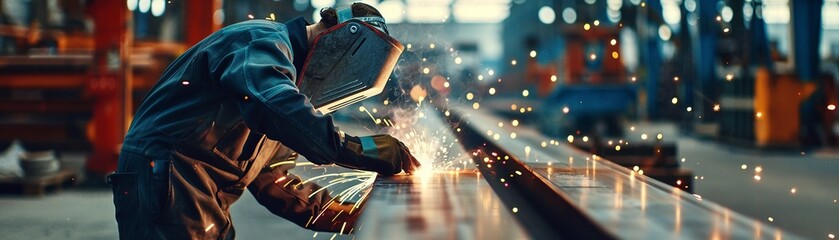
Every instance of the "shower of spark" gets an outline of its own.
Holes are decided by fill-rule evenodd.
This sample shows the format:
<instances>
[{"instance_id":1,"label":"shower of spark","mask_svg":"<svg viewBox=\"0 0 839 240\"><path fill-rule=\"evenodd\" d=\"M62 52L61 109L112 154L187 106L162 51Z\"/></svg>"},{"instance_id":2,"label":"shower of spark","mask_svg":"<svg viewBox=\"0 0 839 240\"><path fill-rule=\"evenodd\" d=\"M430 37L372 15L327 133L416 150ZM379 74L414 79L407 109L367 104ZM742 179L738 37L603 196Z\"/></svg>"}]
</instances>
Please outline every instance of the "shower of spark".
<instances>
[{"instance_id":1,"label":"shower of spark","mask_svg":"<svg viewBox=\"0 0 839 240\"><path fill-rule=\"evenodd\" d=\"M414 174L422 177L426 177L435 172L455 170L455 164L459 162L452 153L457 151L450 151L449 149L456 146L455 140L448 136L449 133L447 128L437 129L430 129L424 124L417 124L418 122L430 120L426 117L432 114L429 107L410 110L394 109L391 113L391 118L393 123L398 123L385 130L390 134L399 139L406 145L421 164L421 166Z\"/></svg>"}]
</instances>

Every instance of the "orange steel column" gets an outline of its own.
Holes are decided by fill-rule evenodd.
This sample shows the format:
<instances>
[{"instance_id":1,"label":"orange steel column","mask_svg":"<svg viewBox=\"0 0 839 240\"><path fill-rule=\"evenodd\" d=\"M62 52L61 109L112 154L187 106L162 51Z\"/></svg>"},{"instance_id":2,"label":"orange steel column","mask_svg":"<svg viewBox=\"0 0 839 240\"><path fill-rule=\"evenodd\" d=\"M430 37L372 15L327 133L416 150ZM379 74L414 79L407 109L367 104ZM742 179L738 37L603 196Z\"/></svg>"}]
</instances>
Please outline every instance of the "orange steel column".
<instances>
[{"instance_id":1,"label":"orange steel column","mask_svg":"<svg viewBox=\"0 0 839 240\"><path fill-rule=\"evenodd\" d=\"M94 20L94 61L90 69L90 80L87 86L87 93L94 99L91 140L93 147L93 153L86 163L86 168L90 174L102 176L116 169L119 148L123 139L125 131L127 87L126 80L126 67L127 51L131 36L128 25L130 16L124 1L110 0L92 0L87 7L88 13Z\"/></svg>"},{"instance_id":2,"label":"orange steel column","mask_svg":"<svg viewBox=\"0 0 839 240\"><path fill-rule=\"evenodd\" d=\"M216 23L222 21L217 21L215 17L216 11L220 11L221 4L221 0L186 0L185 16L185 31L186 29L185 43L189 46L196 44L204 38L220 28L220 24Z\"/></svg>"}]
</instances>

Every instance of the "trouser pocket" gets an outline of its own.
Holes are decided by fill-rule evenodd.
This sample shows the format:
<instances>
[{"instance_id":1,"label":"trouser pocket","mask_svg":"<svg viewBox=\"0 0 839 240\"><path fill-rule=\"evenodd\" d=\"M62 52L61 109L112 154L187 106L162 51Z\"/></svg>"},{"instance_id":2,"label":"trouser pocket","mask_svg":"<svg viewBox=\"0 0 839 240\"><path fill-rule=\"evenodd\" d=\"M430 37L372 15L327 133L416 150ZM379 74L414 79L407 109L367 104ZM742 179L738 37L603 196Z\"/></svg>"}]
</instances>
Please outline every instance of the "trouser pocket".
<instances>
[{"instance_id":1,"label":"trouser pocket","mask_svg":"<svg viewBox=\"0 0 839 240\"><path fill-rule=\"evenodd\" d=\"M118 225L120 239L136 239L141 236L140 210L138 186L136 173L115 173L108 176L108 181L112 186L114 196L113 200L115 208L115 215Z\"/></svg>"},{"instance_id":2,"label":"trouser pocket","mask_svg":"<svg viewBox=\"0 0 839 240\"><path fill-rule=\"evenodd\" d=\"M151 187L150 191L151 199L151 203L154 210L153 215L159 218L165 214L171 207L172 189L170 180L171 166L171 160L153 160L153 164L151 176Z\"/></svg>"}]
</instances>

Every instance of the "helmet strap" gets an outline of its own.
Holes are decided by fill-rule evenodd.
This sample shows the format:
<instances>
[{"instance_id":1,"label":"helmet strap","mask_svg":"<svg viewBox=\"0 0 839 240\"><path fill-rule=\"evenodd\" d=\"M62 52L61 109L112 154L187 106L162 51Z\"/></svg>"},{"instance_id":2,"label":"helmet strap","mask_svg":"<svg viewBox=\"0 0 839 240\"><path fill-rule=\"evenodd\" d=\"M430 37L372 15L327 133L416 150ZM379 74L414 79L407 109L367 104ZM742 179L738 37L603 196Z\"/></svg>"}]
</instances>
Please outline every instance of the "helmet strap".
<instances>
[{"instance_id":1,"label":"helmet strap","mask_svg":"<svg viewBox=\"0 0 839 240\"><path fill-rule=\"evenodd\" d=\"M374 27L388 35L389 33L387 29L384 18L380 17L371 16L365 17L354 17L352 13L352 8L344 8L337 11L338 22L339 24L347 21L351 19L356 19L365 23L369 24Z\"/></svg>"}]
</instances>

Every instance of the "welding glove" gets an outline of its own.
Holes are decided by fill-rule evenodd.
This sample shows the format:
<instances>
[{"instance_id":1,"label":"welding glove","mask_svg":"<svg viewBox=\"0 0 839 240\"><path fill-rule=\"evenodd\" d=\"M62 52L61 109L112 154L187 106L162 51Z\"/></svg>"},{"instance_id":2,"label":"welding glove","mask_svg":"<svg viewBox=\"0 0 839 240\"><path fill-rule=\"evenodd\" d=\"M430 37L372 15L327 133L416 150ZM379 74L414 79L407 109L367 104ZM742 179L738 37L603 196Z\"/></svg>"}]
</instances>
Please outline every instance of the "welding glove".
<instances>
[{"instance_id":1,"label":"welding glove","mask_svg":"<svg viewBox=\"0 0 839 240\"><path fill-rule=\"evenodd\" d=\"M412 173L421 165L402 142L392 136L383 134L378 135L358 137L346 135L344 138L344 146L339 158L335 163L340 166L355 169L373 171L385 176L390 176L399 173L404 170L407 173Z\"/></svg>"}]
</instances>

